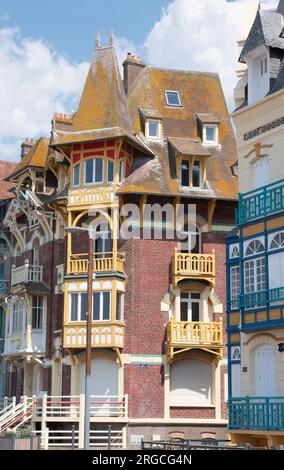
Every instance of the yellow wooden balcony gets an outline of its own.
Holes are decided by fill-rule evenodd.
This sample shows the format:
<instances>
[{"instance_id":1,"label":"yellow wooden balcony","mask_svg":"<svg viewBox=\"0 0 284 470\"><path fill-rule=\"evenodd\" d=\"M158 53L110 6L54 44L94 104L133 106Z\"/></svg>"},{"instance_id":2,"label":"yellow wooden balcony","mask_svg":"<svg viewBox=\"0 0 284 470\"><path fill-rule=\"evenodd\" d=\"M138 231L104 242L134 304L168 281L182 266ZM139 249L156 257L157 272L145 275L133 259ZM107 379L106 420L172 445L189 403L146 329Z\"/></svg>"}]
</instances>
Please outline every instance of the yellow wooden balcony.
<instances>
[{"instance_id":1,"label":"yellow wooden balcony","mask_svg":"<svg viewBox=\"0 0 284 470\"><path fill-rule=\"evenodd\" d=\"M124 272L124 253L115 253L110 252L108 253L94 253L93 264L93 272ZM84 274L88 272L88 253L82 254L75 254L71 255L68 264L68 274Z\"/></svg>"},{"instance_id":2,"label":"yellow wooden balcony","mask_svg":"<svg viewBox=\"0 0 284 470\"><path fill-rule=\"evenodd\" d=\"M69 190L68 197L68 206L71 207L85 208L87 206L92 205L105 206L109 206L117 203L118 199L115 193L117 188L111 187L84 187L86 188L75 189Z\"/></svg>"},{"instance_id":3,"label":"yellow wooden balcony","mask_svg":"<svg viewBox=\"0 0 284 470\"><path fill-rule=\"evenodd\" d=\"M219 356L221 355L222 343L222 322L185 322L169 321L167 328L167 342L168 348L167 353L169 362L171 362L175 354L194 349L201 349Z\"/></svg>"},{"instance_id":4,"label":"yellow wooden balcony","mask_svg":"<svg viewBox=\"0 0 284 470\"><path fill-rule=\"evenodd\" d=\"M124 340L124 323L119 322L115 323L109 322L92 322L92 348L123 348ZM86 348L86 322L68 323L64 325L63 334L63 348Z\"/></svg>"},{"instance_id":5,"label":"yellow wooden balcony","mask_svg":"<svg viewBox=\"0 0 284 470\"><path fill-rule=\"evenodd\" d=\"M174 287L180 280L191 279L205 280L214 285L215 281L215 253L209 254L183 253L176 251L173 258L173 281Z\"/></svg>"}]
</instances>

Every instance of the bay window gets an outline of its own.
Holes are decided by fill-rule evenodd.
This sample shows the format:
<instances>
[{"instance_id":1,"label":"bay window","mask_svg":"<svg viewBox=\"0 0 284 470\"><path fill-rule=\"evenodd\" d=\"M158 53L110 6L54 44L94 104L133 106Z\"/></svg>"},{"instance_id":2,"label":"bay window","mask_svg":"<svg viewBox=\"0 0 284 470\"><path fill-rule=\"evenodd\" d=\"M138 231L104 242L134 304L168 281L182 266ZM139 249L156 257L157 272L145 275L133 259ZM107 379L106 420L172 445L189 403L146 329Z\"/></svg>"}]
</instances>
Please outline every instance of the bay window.
<instances>
[{"instance_id":1,"label":"bay window","mask_svg":"<svg viewBox=\"0 0 284 470\"><path fill-rule=\"evenodd\" d=\"M103 159L101 158L95 158L93 159L89 159L84 161L84 182L86 185L91 184L95 184L104 182L103 181Z\"/></svg>"}]
</instances>

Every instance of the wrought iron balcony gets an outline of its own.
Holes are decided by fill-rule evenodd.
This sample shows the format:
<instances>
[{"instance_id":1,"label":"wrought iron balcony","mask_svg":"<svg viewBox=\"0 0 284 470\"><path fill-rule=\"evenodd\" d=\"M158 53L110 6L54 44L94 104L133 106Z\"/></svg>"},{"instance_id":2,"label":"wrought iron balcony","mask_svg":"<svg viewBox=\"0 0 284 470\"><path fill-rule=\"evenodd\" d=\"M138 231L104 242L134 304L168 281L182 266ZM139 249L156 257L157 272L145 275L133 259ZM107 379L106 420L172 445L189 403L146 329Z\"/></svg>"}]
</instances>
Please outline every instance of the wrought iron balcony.
<instances>
[{"instance_id":1,"label":"wrought iron balcony","mask_svg":"<svg viewBox=\"0 0 284 470\"><path fill-rule=\"evenodd\" d=\"M215 280L215 253L209 254L183 253L176 251L173 258L173 284L176 285L180 281L186 279L194 279L205 280L213 284L214 284Z\"/></svg>"},{"instance_id":2,"label":"wrought iron balcony","mask_svg":"<svg viewBox=\"0 0 284 470\"><path fill-rule=\"evenodd\" d=\"M237 224L241 224L267 216L278 212L284 210L284 180L279 180L279 181L239 195L239 204L237 215Z\"/></svg>"},{"instance_id":3,"label":"wrought iron balcony","mask_svg":"<svg viewBox=\"0 0 284 470\"><path fill-rule=\"evenodd\" d=\"M94 253L93 266L93 272L124 272L124 253L119 253L115 254L111 252L106 253ZM68 265L69 271L68 269L69 274L86 274L88 271L88 257L87 252L83 254L76 254L71 255Z\"/></svg>"},{"instance_id":4,"label":"wrought iron balcony","mask_svg":"<svg viewBox=\"0 0 284 470\"><path fill-rule=\"evenodd\" d=\"M99 348L103 347L108 348L123 348L124 342L124 323L93 322L91 332L92 343L92 348ZM80 322L76 323L64 324L63 343L64 348L86 348L86 322Z\"/></svg>"},{"instance_id":5,"label":"wrought iron balcony","mask_svg":"<svg viewBox=\"0 0 284 470\"><path fill-rule=\"evenodd\" d=\"M273 431L284 430L284 397L238 397L229 399L229 429L234 430L260 430L258 431L268 430Z\"/></svg>"},{"instance_id":6,"label":"wrought iron balcony","mask_svg":"<svg viewBox=\"0 0 284 470\"><path fill-rule=\"evenodd\" d=\"M214 351L215 354L220 355L220 351L222 347L222 322L185 322L169 321L167 328L168 360L171 362L176 352L183 350L196 349L202 349L210 352Z\"/></svg>"},{"instance_id":7,"label":"wrought iron balcony","mask_svg":"<svg viewBox=\"0 0 284 470\"><path fill-rule=\"evenodd\" d=\"M33 282L42 282L43 266L31 265L28 262L23 265L18 267L17 267L13 265L12 267L11 280L11 285L14 286L18 284Z\"/></svg>"}]
</instances>

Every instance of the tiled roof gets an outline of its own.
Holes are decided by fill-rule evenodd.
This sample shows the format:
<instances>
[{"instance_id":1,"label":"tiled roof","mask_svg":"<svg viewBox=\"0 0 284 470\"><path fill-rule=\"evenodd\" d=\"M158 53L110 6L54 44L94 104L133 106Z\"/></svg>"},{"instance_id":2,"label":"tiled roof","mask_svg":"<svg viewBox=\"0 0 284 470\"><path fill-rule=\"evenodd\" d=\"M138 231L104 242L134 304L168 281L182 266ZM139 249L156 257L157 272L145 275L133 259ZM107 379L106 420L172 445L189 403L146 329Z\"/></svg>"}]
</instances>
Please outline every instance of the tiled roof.
<instances>
[{"instance_id":1,"label":"tiled roof","mask_svg":"<svg viewBox=\"0 0 284 470\"><path fill-rule=\"evenodd\" d=\"M13 170L8 176L7 179L10 180L24 171L28 167L45 168L46 161L48 152L48 139L44 137L40 137L34 145L21 161L19 162Z\"/></svg>"},{"instance_id":2,"label":"tiled roof","mask_svg":"<svg viewBox=\"0 0 284 470\"><path fill-rule=\"evenodd\" d=\"M197 117L202 123L206 124L206 123L210 124L215 124L220 122L219 120L214 114L210 113L196 113Z\"/></svg>"},{"instance_id":3,"label":"tiled roof","mask_svg":"<svg viewBox=\"0 0 284 470\"><path fill-rule=\"evenodd\" d=\"M163 142L145 141L150 149L155 153L156 157L145 162L145 158L137 161L131 173L123 182L120 188L119 193L132 192L175 195L194 195L187 191L183 191L176 176L175 162L169 151L168 138L198 139L198 126L196 114L213 114L220 121L219 130L219 148L213 147L208 148L211 155L207 165L207 180L208 190L200 191L200 196L233 199L237 199L238 179L232 175L231 166L236 160L236 148L234 136L220 81L217 74L170 70L151 67L145 67L135 81L127 97L128 106L133 125L134 131L143 138L139 109L155 109L163 118L162 122L163 130ZM169 89L179 91L182 106L177 108L166 106L164 91Z\"/></svg>"},{"instance_id":4,"label":"tiled roof","mask_svg":"<svg viewBox=\"0 0 284 470\"><path fill-rule=\"evenodd\" d=\"M211 155L207 148L202 145L201 144L198 140L196 140L188 138L179 138L169 137L168 142L173 145L177 152L178 153L182 155L203 156L209 156Z\"/></svg>"},{"instance_id":5,"label":"tiled roof","mask_svg":"<svg viewBox=\"0 0 284 470\"><path fill-rule=\"evenodd\" d=\"M17 162L1 161L0 162L0 200L4 200L9 199L13 197L13 194L9 191L13 186L14 185L8 182L4 179L14 170L17 165Z\"/></svg>"},{"instance_id":6,"label":"tiled roof","mask_svg":"<svg viewBox=\"0 0 284 470\"><path fill-rule=\"evenodd\" d=\"M77 111L74 117L73 132L99 129L120 128L131 134L132 130L131 122L128 113L124 90L120 75L114 48L115 47L110 46L106 47L99 47L95 49L94 56L85 84L84 88Z\"/></svg>"}]
</instances>

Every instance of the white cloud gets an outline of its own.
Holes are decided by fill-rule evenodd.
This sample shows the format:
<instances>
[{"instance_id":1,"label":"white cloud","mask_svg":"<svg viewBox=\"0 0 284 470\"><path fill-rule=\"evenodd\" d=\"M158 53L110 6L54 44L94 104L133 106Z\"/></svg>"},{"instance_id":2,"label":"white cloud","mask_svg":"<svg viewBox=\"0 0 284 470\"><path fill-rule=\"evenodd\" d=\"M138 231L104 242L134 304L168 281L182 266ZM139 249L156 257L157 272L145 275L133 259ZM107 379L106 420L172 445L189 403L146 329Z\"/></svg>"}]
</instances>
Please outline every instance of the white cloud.
<instances>
[{"instance_id":1,"label":"white cloud","mask_svg":"<svg viewBox=\"0 0 284 470\"><path fill-rule=\"evenodd\" d=\"M156 23L146 39L145 45L149 62L154 65L163 67L213 72L218 72L221 78L225 95L231 109L233 105L233 88L236 81L235 68L236 70L238 51L236 41L241 29L247 6L247 0L240 0L230 3L225 0L181 0L174 0L163 12L160 20Z\"/></svg>"},{"instance_id":2,"label":"white cloud","mask_svg":"<svg viewBox=\"0 0 284 470\"><path fill-rule=\"evenodd\" d=\"M49 133L51 119L54 112L70 112L76 108L76 104L84 83L89 64L83 63L79 64L71 63L51 49L48 45L41 41L21 37L17 28L1 28L0 33L0 124L0 137L1 159L17 159L19 154L19 144L26 136L31 137Z\"/></svg>"}]
</instances>

